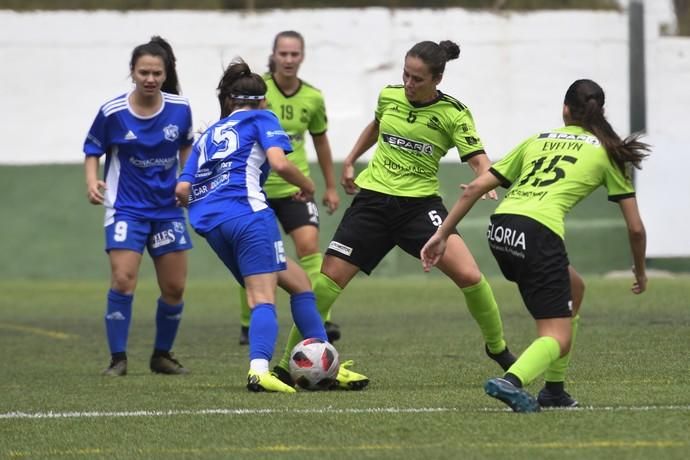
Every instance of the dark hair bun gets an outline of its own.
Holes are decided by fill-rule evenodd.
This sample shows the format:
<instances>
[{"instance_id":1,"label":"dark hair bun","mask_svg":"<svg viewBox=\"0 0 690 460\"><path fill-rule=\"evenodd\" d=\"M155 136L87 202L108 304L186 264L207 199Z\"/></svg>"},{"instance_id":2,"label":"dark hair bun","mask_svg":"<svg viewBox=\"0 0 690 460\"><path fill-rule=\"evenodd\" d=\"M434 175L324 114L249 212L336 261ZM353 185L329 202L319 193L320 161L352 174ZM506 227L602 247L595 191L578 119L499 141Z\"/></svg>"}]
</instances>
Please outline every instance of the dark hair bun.
<instances>
[{"instance_id":1,"label":"dark hair bun","mask_svg":"<svg viewBox=\"0 0 690 460\"><path fill-rule=\"evenodd\" d=\"M444 51L446 53L447 61L453 60L458 58L460 54L460 47L454 42L448 40L444 40L439 43L439 45Z\"/></svg>"}]
</instances>

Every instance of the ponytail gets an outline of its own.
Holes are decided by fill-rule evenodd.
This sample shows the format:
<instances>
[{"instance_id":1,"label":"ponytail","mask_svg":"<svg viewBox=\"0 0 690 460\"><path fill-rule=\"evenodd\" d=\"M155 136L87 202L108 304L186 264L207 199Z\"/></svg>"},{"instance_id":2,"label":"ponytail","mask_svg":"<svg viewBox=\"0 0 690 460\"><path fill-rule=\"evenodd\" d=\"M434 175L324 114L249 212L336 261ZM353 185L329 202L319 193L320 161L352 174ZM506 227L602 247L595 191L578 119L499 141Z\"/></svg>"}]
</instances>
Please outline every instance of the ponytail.
<instances>
[{"instance_id":1,"label":"ponytail","mask_svg":"<svg viewBox=\"0 0 690 460\"><path fill-rule=\"evenodd\" d=\"M267 89L266 85L262 77L252 72L247 63L243 61L241 57L236 57L230 63L222 76L217 88L217 94L220 106L221 118L226 117L239 106L246 106L257 108L265 96Z\"/></svg>"},{"instance_id":2,"label":"ponytail","mask_svg":"<svg viewBox=\"0 0 690 460\"><path fill-rule=\"evenodd\" d=\"M641 169L641 161L648 156L649 145L639 140L643 133L635 133L623 139L616 133L604 115L605 96L603 90L596 82L586 79L574 81L566 92L564 103L569 109L572 124L580 126L595 135L605 149L610 159L624 174L628 175L627 167L628 163L637 169Z\"/></svg>"},{"instance_id":3,"label":"ponytail","mask_svg":"<svg viewBox=\"0 0 690 460\"><path fill-rule=\"evenodd\" d=\"M176 58L170 44L160 36L152 36L150 42L157 44L166 52L167 57L164 58L166 73L166 79L161 89L164 92L180 95L181 91L176 70Z\"/></svg>"}]
</instances>

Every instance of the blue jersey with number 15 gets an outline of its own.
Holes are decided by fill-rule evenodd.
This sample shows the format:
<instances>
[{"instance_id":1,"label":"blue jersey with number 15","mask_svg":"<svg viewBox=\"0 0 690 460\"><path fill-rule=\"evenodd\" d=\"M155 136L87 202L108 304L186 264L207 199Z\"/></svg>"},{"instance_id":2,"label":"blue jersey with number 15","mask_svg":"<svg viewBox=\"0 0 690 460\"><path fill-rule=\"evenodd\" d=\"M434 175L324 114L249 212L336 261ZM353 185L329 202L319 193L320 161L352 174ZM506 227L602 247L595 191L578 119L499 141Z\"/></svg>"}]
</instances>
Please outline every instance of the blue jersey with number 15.
<instances>
[{"instance_id":1,"label":"blue jersey with number 15","mask_svg":"<svg viewBox=\"0 0 690 460\"><path fill-rule=\"evenodd\" d=\"M106 209L105 225L112 223L115 214L143 220L165 221L182 217L184 212L176 206L174 192L176 183L179 149L193 143L193 136L191 112L187 98L162 92L163 102L159 111L153 115L146 117L139 116L132 111L128 101L129 94L123 94L101 106L85 141L83 150L86 155L99 156L106 154L104 173L106 185L104 205Z\"/></svg>"},{"instance_id":2,"label":"blue jersey with number 15","mask_svg":"<svg viewBox=\"0 0 690 460\"><path fill-rule=\"evenodd\" d=\"M196 141L179 180L193 183L189 206L189 219L192 226L199 233L205 233L227 220L267 208L266 198L262 188L270 170L265 151L272 147L282 148L286 152L292 151L289 138L281 126L275 114L267 110L237 110L213 125Z\"/></svg>"}]
</instances>

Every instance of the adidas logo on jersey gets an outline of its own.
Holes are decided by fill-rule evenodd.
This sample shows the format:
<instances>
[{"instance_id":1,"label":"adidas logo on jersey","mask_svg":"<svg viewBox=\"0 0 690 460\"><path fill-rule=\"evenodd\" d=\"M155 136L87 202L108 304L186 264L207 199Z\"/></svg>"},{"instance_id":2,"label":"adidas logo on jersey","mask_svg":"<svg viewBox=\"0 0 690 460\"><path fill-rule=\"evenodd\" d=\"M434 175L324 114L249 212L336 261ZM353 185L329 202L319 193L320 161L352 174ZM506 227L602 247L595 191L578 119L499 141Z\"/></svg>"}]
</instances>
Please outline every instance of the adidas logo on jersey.
<instances>
[{"instance_id":1,"label":"adidas logo on jersey","mask_svg":"<svg viewBox=\"0 0 690 460\"><path fill-rule=\"evenodd\" d=\"M130 130L129 130L125 136L124 139L127 140L136 140L137 138L135 134Z\"/></svg>"}]
</instances>

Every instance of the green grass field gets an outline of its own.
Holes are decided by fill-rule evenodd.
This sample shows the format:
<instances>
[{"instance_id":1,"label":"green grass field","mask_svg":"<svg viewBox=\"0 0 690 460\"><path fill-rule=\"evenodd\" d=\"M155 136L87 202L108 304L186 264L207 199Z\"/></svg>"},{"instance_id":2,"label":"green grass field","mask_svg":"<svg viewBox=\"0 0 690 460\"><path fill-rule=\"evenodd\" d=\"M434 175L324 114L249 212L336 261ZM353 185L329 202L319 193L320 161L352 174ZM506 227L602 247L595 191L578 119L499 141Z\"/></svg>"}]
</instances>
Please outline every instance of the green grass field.
<instances>
[{"instance_id":1,"label":"green grass field","mask_svg":"<svg viewBox=\"0 0 690 460\"><path fill-rule=\"evenodd\" d=\"M295 395L253 394L246 391L247 349L236 344L239 328L236 286L204 242L196 238L191 257L186 309L175 350L192 374L181 377L153 376L148 369L157 294L151 263L145 258L136 295L129 351L129 376L109 380L98 375L109 361L102 319L109 274L103 247L102 209L86 204L82 168L76 164L0 168L4 220L0 237L0 458L124 459L217 458L447 459L470 458L686 459L690 454L690 344L690 277L653 278L646 293L636 297L629 292L630 278L606 278L603 273L630 268L624 225L617 209L599 193L582 203L567 222L567 243L572 263L586 276L588 286L568 389L584 406L577 410L515 415L482 392L483 381L499 374L499 368L485 357L479 333L466 310L459 291L438 274L422 275L418 261L398 252L391 253L372 278L356 278L336 304L333 319L342 326L343 339L336 343L343 359L355 359L357 369L372 378L371 386L362 392L301 392ZM502 280L482 237L494 203L480 203L460 229L496 292L511 348L519 353L533 338L534 326L512 285ZM457 183L468 180L467 171L451 164L442 171L443 194L449 204L457 193ZM343 207L335 216L322 218L322 247L327 243L349 199L343 196ZM287 298L279 295L280 353L289 324ZM676 269L690 272L688 259L677 261ZM529 389L539 391L539 381Z\"/></svg>"},{"instance_id":2,"label":"green grass field","mask_svg":"<svg viewBox=\"0 0 690 460\"><path fill-rule=\"evenodd\" d=\"M178 357L193 373L180 377L151 375L147 367L152 339L156 287L149 281L142 282L137 292L130 342L130 374L118 379L105 379L98 374L108 361L102 321L106 281L0 281L0 345L3 366L0 387L0 458L423 458L427 459L494 458L532 459L537 458L687 458L690 450L689 319L687 304L690 282L685 278L651 280L649 291L640 297L628 293L630 279L590 278L568 390L584 405L580 410L524 415L506 411L501 404L483 394L482 383L500 369L483 355L481 340L457 290L448 281L431 277L411 277L402 279L375 278L355 280L336 305L333 318L342 325L343 339L336 344L343 358L356 360L356 368L371 377L370 387L361 392L300 392L294 395L248 393L245 387L247 348L237 345L238 322L236 309L231 307L236 294L230 282L192 280L188 288L187 307L176 346ZM532 339L533 325L510 283L492 278L512 349L521 350ZM289 315L285 296L281 295L279 313L283 341ZM538 392L539 382L529 388Z\"/></svg>"}]
</instances>

